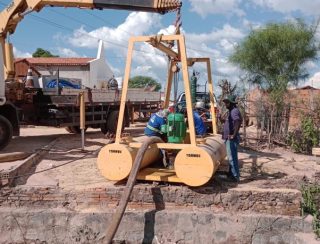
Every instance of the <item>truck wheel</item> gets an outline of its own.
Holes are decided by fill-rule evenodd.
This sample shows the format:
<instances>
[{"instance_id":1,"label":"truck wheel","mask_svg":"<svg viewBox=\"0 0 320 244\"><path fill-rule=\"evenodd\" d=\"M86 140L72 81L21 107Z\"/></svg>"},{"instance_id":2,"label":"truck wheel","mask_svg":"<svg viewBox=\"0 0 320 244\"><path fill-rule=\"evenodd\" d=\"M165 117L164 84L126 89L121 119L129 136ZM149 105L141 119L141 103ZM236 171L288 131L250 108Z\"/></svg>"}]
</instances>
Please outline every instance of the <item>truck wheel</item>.
<instances>
[{"instance_id":1,"label":"truck wheel","mask_svg":"<svg viewBox=\"0 0 320 244\"><path fill-rule=\"evenodd\" d=\"M66 127L66 130L70 133L76 134L80 134L81 132L80 126L68 126L70 127ZM86 132L87 128L87 126L85 129Z\"/></svg>"},{"instance_id":2,"label":"truck wheel","mask_svg":"<svg viewBox=\"0 0 320 244\"><path fill-rule=\"evenodd\" d=\"M1 150L6 147L12 138L13 133L13 129L12 125L8 119L3 116L0 115L0 150Z\"/></svg>"},{"instance_id":3,"label":"truck wheel","mask_svg":"<svg viewBox=\"0 0 320 244\"><path fill-rule=\"evenodd\" d=\"M107 122L105 123L100 125L101 132L105 135L108 133L108 129Z\"/></svg>"},{"instance_id":4,"label":"truck wheel","mask_svg":"<svg viewBox=\"0 0 320 244\"><path fill-rule=\"evenodd\" d=\"M67 132L72 133L73 133L71 127L70 126L65 128Z\"/></svg>"},{"instance_id":5,"label":"truck wheel","mask_svg":"<svg viewBox=\"0 0 320 244\"><path fill-rule=\"evenodd\" d=\"M112 111L108 117L107 120L107 126L108 130L110 133L114 133L115 134L117 129L117 125L119 116L119 111ZM124 119L122 127L122 130L123 132L126 122L128 119L125 115L124 118Z\"/></svg>"}]
</instances>

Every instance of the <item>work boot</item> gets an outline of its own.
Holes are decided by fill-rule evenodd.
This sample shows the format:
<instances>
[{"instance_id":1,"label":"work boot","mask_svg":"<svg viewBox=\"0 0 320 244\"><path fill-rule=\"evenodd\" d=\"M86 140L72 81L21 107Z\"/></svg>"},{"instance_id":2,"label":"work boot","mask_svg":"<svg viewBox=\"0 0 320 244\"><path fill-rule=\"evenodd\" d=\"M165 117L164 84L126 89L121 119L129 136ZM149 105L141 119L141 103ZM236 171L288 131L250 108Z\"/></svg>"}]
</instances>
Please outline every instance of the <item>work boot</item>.
<instances>
[{"instance_id":1,"label":"work boot","mask_svg":"<svg viewBox=\"0 0 320 244\"><path fill-rule=\"evenodd\" d=\"M162 155L162 159L164 167L167 168L169 164L169 160L167 152L164 151L166 150L161 150Z\"/></svg>"},{"instance_id":2,"label":"work boot","mask_svg":"<svg viewBox=\"0 0 320 244\"><path fill-rule=\"evenodd\" d=\"M227 177L227 181L232 182L238 183L240 180L236 177L231 174L228 174Z\"/></svg>"},{"instance_id":3,"label":"work boot","mask_svg":"<svg viewBox=\"0 0 320 244\"><path fill-rule=\"evenodd\" d=\"M174 165L172 161L171 163L170 159L169 162L167 166L167 169L172 170L174 169Z\"/></svg>"}]
</instances>

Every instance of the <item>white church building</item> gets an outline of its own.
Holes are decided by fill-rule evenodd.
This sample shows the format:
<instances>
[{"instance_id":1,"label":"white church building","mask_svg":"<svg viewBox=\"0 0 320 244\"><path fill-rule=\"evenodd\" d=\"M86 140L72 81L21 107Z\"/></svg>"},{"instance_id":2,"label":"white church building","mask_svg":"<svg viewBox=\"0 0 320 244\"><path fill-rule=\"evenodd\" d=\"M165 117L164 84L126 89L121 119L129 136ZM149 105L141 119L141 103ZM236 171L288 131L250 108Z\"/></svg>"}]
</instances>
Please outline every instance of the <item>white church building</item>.
<instances>
[{"instance_id":1,"label":"white church building","mask_svg":"<svg viewBox=\"0 0 320 244\"><path fill-rule=\"evenodd\" d=\"M102 41L100 41L96 58L66 58L54 57L46 58L42 57L38 58L17 58L15 61L16 77L24 80L27 75L28 69L32 69L32 73L34 78L34 86L37 87L45 88L47 83L54 79L65 79L71 81L76 84L86 87L99 89L105 87L108 81L114 77L114 75L106 61L104 46Z\"/></svg>"}]
</instances>

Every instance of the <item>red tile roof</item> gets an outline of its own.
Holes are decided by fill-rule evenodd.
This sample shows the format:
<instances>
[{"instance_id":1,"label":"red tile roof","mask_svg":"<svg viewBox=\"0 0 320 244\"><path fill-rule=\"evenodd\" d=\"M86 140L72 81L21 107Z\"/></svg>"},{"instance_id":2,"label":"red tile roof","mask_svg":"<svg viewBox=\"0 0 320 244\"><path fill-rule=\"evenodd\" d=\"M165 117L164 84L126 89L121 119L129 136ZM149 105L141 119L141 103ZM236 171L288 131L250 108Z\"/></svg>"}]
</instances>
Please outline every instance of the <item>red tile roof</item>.
<instances>
[{"instance_id":1,"label":"red tile roof","mask_svg":"<svg viewBox=\"0 0 320 244\"><path fill-rule=\"evenodd\" d=\"M294 90L318 90L318 89L309 85L306 86L297 88Z\"/></svg>"},{"instance_id":2,"label":"red tile roof","mask_svg":"<svg viewBox=\"0 0 320 244\"><path fill-rule=\"evenodd\" d=\"M91 61L95 59L93 58L62 58L56 57L58 58L52 57L48 58L42 57L38 58L19 58L15 59L15 63L24 61L30 64L34 65L38 65L42 66L47 65L68 66L71 66L88 65L89 61Z\"/></svg>"}]
</instances>

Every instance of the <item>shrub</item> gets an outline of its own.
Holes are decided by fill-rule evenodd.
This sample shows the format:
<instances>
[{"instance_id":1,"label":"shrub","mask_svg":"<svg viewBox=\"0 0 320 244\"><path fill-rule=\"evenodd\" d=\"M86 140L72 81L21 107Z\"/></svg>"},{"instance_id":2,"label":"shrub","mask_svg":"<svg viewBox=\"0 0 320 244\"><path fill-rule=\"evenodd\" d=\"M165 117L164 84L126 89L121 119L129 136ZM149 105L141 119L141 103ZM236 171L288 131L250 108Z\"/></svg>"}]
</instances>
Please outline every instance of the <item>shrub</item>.
<instances>
[{"instance_id":1,"label":"shrub","mask_svg":"<svg viewBox=\"0 0 320 244\"><path fill-rule=\"evenodd\" d=\"M314 123L314 121L311 116L306 116L306 117L302 119L301 126L293 131L289 133L288 140L288 145L296 152L300 153L311 154L312 150L313 147L318 145L319 143L319 131Z\"/></svg>"},{"instance_id":2,"label":"shrub","mask_svg":"<svg viewBox=\"0 0 320 244\"><path fill-rule=\"evenodd\" d=\"M320 186L315 184L314 185L310 185L302 186L302 191L301 189L303 201L302 202L302 214L311 214L313 217L313 229L318 238L320 238L320 207L319 203L320 195Z\"/></svg>"}]
</instances>

